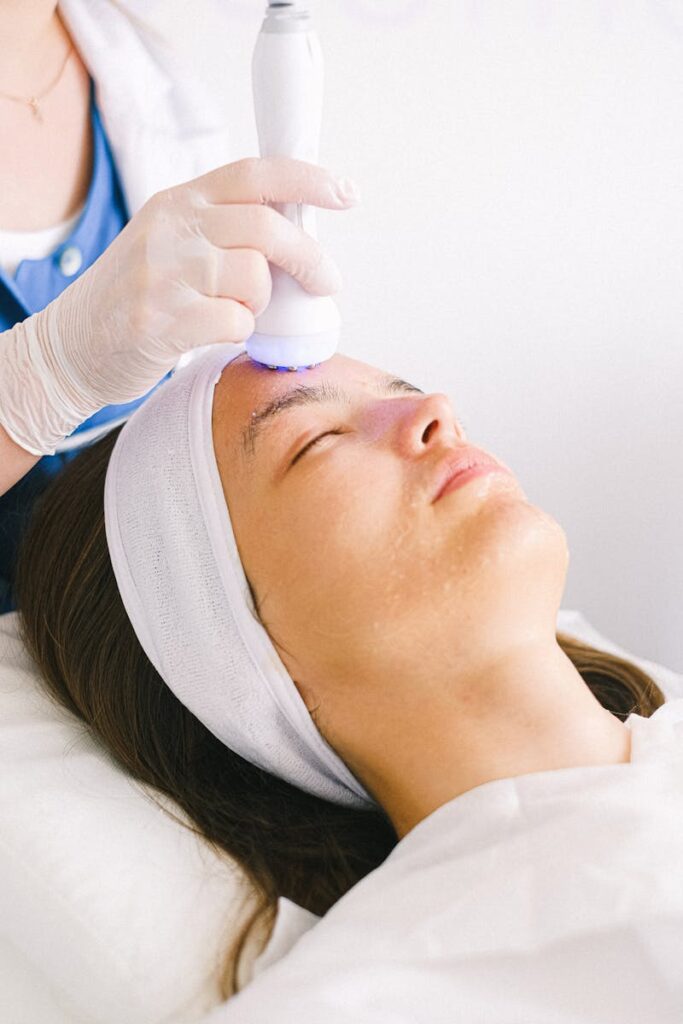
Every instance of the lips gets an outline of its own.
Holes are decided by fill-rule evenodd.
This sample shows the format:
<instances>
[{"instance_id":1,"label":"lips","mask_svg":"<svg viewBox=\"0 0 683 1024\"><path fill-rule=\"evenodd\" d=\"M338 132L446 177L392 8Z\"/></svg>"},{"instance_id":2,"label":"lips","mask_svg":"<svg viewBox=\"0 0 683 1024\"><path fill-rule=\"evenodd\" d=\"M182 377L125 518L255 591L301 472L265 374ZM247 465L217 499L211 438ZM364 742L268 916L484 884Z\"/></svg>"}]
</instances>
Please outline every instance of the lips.
<instances>
[{"instance_id":1,"label":"lips","mask_svg":"<svg viewBox=\"0 0 683 1024\"><path fill-rule=\"evenodd\" d=\"M432 503L437 501L449 483L459 475L470 469L480 467L491 467L505 472L509 472L506 468L486 453L474 447L462 445L456 450L452 450L440 463L435 475Z\"/></svg>"}]
</instances>

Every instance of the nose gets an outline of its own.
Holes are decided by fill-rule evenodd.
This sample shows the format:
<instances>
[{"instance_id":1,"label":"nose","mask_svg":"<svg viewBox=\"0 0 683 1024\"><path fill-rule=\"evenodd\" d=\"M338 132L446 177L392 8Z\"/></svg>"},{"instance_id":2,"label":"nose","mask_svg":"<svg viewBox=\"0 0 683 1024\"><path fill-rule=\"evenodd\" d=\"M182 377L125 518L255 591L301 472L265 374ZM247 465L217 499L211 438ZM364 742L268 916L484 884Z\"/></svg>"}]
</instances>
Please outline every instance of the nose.
<instances>
[{"instance_id":1,"label":"nose","mask_svg":"<svg viewBox=\"0 0 683 1024\"><path fill-rule=\"evenodd\" d=\"M430 446L451 445L458 440L465 441L464 431L453 412L448 396L442 393L436 393L417 398L404 413L400 427L400 447L407 456L423 454Z\"/></svg>"}]
</instances>

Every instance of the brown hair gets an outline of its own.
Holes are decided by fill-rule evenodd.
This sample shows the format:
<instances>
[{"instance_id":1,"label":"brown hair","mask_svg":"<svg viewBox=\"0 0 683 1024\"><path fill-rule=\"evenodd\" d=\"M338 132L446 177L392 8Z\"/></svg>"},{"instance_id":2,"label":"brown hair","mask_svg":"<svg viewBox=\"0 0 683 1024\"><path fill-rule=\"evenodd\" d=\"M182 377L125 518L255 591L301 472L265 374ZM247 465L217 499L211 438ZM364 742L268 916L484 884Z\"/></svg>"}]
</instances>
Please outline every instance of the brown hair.
<instances>
[{"instance_id":1,"label":"brown hair","mask_svg":"<svg viewBox=\"0 0 683 1024\"><path fill-rule=\"evenodd\" d=\"M135 779L169 798L185 815L175 818L209 843L215 851L238 861L252 885L259 902L228 956L222 983L223 999L238 989L237 968L246 938L256 921L271 923L278 897L282 895L321 916L354 884L383 861L397 842L396 833L384 812L348 809L307 794L250 764L219 742L176 698L150 663L139 643L122 604L109 557L104 525L103 488L110 455L120 426L75 456L36 503L21 546L15 574L15 593L22 637L52 697L88 725L122 768ZM646 673L627 661L558 633L557 640L602 705L623 721L633 711L647 718L666 700L660 689Z\"/></svg>"}]
</instances>

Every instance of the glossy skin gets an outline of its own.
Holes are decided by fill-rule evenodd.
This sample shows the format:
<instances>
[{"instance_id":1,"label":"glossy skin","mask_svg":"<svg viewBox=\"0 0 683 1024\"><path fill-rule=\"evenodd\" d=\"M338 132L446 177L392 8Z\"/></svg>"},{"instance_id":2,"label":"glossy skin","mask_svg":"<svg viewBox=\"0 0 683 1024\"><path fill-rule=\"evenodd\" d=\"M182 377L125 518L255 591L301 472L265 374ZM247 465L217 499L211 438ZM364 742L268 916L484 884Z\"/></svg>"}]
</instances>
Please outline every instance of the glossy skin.
<instances>
[{"instance_id":1,"label":"glossy skin","mask_svg":"<svg viewBox=\"0 0 683 1024\"><path fill-rule=\"evenodd\" d=\"M446 395L380 391L386 373L339 354L314 369L296 374L270 372L242 356L227 366L215 391L213 425L217 461L243 565L256 592L264 624L323 735L383 805L401 836L445 801L492 779L569 766L629 761L631 732L598 703L555 640L555 625L568 565L566 537L556 520L529 502L515 476L503 472L479 476L433 503L441 460L467 442ZM243 433L261 406L298 388L322 383L344 389L349 398L288 409L265 425L250 454L242 452ZM327 437L289 465L302 446L325 430L343 431Z\"/></svg>"}]
</instances>

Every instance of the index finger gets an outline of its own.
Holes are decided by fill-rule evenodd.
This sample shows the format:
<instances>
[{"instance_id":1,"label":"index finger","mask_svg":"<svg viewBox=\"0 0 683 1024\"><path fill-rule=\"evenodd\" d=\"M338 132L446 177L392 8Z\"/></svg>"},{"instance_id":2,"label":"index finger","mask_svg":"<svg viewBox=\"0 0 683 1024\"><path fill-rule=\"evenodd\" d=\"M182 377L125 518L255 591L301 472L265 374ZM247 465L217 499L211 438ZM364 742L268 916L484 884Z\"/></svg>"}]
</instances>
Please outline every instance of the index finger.
<instances>
[{"instance_id":1,"label":"index finger","mask_svg":"<svg viewBox=\"0 0 683 1024\"><path fill-rule=\"evenodd\" d=\"M356 200L351 183L346 179L338 179L328 170L316 164L284 156L272 156L260 158L249 157L217 168L195 179L193 184L209 203L221 204L226 203L303 203L331 209L338 209L353 205ZM344 185L351 190L345 192Z\"/></svg>"}]
</instances>

